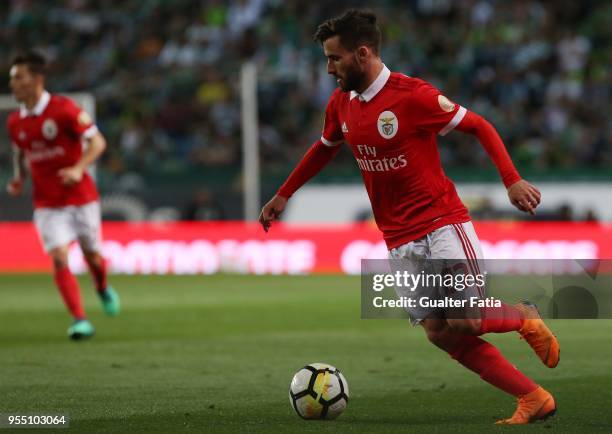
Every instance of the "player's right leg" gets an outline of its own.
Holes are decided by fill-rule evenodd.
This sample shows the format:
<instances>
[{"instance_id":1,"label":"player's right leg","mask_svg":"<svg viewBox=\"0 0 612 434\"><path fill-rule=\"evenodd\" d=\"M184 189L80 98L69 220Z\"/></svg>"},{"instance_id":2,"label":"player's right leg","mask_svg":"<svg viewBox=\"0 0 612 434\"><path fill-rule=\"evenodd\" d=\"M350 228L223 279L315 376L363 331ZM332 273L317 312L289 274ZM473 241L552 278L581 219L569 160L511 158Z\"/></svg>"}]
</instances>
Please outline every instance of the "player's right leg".
<instances>
[{"instance_id":1,"label":"player's right leg","mask_svg":"<svg viewBox=\"0 0 612 434\"><path fill-rule=\"evenodd\" d=\"M86 318L81 299L79 284L68 266L68 251L70 243L77 238L71 225L70 211L65 208L39 208L34 211L34 222L45 250L52 259L53 265L54 280L65 304L74 319L73 323L68 330L68 335L74 339L93 336L95 330Z\"/></svg>"},{"instance_id":2,"label":"player's right leg","mask_svg":"<svg viewBox=\"0 0 612 434\"><path fill-rule=\"evenodd\" d=\"M78 283L68 266L68 253L69 245L64 245L50 250L49 254L53 261L54 275L54 279L66 306L74 318L73 324L69 327L68 332L69 337L76 340L93 336L96 332L93 326L87 319L82 304L80 290Z\"/></svg>"}]
</instances>

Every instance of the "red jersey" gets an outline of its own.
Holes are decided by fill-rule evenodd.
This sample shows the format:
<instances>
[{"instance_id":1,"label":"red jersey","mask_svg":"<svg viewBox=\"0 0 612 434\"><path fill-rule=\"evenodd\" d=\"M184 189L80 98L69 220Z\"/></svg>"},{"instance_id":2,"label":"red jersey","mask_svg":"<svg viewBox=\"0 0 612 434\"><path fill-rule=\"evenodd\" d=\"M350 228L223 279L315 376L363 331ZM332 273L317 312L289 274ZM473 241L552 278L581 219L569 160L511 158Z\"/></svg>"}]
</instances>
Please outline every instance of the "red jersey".
<instances>
[{"instance_id":1,"label":"red jersey","mask_svg":"<svg viewBox=\"0 0 612 434\"><path fill-rule=\"evenodd\" d=\"M383 235L389 250L419 238L436 229L449 224L470 221L468 211L459 198L453 183L446 176L442 168L436 142L436 134L444 135L458 125L465 115L466 109L451 102L435 88L423 80L391 72L386 67L367 90L360 95L353 91L349 93L337 89L330 98L326 111L322 142L329 146L336 146L343 142L349 144L361 172L377 224Z\"/></svg>"},{"instance_id":2,"label":"red jersey","mask_svg":"<svg viewBox=\"0 0 612 434\"><path fill-rule=\"evenodd\" d=\"M96 134L97 130L89 115L83 111L70 99L62 96L52 95L45 91L33 110L29 111L23 106L9 116L7 124L9 135L14 145L24 151L29 165L33 184L34 206L38 208L45 207L61 207L71 205L82 205L98 199L98 192L90 175L86 171L78 184L69 186L63 185L57 171L75 165L83 155L82 138L87 138Z\"/></svg>"}]
</instances>

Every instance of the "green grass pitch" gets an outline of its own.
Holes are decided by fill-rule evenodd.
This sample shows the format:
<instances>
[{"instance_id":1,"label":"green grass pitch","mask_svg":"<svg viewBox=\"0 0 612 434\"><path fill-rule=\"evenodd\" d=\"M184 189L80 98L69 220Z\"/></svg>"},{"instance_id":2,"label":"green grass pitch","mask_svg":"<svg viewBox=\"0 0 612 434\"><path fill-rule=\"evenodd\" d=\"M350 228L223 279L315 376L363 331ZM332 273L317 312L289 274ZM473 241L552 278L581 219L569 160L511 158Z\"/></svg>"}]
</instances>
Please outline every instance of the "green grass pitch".
<instances>
[{"instance_id":1,"label":"green grass pitch","mask_svg":"<svg viewBox=\"0 0 612 434\"><path fill-rule=\"evenodd\" d=\"M548 370L515 334L488 336L518 367L555 394L559 410L554 420L525 427L493 427L495 419L509 416L515 408L514 399L489 386L427 342L422 331L401 320L360 320L359 278L340 276L259 277L247 276L114 276L110 279L122 296L123 312L119 318L104 318L88 278L80 278L88 313L97 330L97 337L87 342L70 342L64 333L70 322L48 275L0 275L0 413L66 413L71 417L70 429L57 432L386 432L466 432L612 432L612 320L580 320L549 321L560 340L563 357L557 369ZM336 365L346 376L352 392L347 411L336 421L302 421L294 412L287 399L291 375L306 363L319 361Z\"/></svg>"}]
</instances>

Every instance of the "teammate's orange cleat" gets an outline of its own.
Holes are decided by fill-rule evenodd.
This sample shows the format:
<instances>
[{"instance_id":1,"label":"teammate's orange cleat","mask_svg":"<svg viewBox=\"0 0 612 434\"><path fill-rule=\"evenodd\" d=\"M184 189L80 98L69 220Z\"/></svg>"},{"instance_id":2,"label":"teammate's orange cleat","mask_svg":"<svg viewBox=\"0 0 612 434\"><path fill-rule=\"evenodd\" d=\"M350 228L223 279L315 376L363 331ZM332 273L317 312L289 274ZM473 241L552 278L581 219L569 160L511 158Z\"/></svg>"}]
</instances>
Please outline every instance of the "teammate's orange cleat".
<instances>
[{"instance_id":1,"label":"teammate's orange cleat","mask_svg":"<svg viewBox=\"0 0 612 434\"><path fill-rule=\"evenodd\" d=\"M560 347L557 339L541 318L537 308L534 304L527 302L522 302L514 306L524 315L524 320L523 325L519 331L521 338L525 340L532 348L541 360L547 367L552 368L556 367L560 359Z\"/></svg>"},{"instance_id":2,"label":"teammate's orange cleat","mask_svg":"<svg viewBox=\"0 0 612 434\"><path fill-rule=\"evenodd\" d=\"M499 420L495 424L528 424L540 420L544 420L556 413L556 405L553 396L539 385L538 388L532 392L518 398L518 406L511 418Z\"/></svg>"}]
</instances>

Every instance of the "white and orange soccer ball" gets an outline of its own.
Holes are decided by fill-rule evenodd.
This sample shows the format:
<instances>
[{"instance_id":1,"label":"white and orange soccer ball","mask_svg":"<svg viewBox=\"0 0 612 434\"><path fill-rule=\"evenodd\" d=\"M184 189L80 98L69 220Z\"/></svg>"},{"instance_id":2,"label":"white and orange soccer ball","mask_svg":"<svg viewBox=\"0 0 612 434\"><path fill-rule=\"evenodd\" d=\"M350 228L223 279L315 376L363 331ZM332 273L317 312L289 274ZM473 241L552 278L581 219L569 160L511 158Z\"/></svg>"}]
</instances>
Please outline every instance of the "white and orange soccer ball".
<instances>
[{"instance_id":1,"label":"white and orange soccer ball","mask_svg":"<svg viewBox=\"0 0 612 434\"><path fill-rule=\"evenodd\" d=\"M299 370L294 376L290 384L289 397L291 404L298 415L304 419L335 419L346 409L349 397L349 389L347 381L341 372L333 366L323 363L311 363Z\"/></svg>"}]
</instances>

